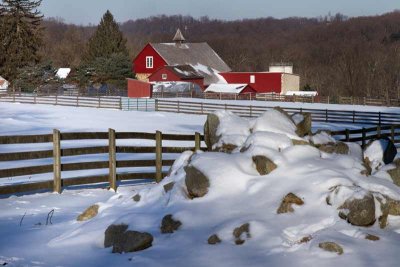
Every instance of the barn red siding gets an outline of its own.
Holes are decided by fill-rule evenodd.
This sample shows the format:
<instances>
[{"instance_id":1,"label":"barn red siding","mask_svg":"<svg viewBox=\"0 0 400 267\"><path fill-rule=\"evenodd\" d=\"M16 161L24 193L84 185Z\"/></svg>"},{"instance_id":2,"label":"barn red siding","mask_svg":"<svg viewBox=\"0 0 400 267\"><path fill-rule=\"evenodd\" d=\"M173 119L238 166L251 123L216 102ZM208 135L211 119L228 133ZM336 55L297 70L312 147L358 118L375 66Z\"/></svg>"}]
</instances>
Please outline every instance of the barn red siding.
<instances>
[{"instance_id":1,"label":"barn red siding","mask_svg":"<svg viewBox=\"0 0 400 267\"><path fill-rule=\"evenodd\" d=\"M225 79L229 83L248 84L258 93L270 93L272 92L277 93L281 93L281 89L282 85L281 80L281 73L265 73L255 72L253 73L249 72L231 72L227 73L220 73ZM251 74L255 76L255 83L250 83L250 78Z\"/></svg>"},{"instance_id":2,"label":"barn red siding","mask_svg":"<svg viewBox=\"0 0 400 267\"><path fill-rule=\"evenodd\" d=\"M161 68L157 70L149 77L149 81L152 82L169 82L176 81L189 82L197 84L204 90L204 80L203 78L199 79L183 79L176 75L174 72L167 68L163 67L161 67ZM167 74L167 79L162 79L162 74Z\"/></svg>"},{"instance_id":3,"label":"barn red siding","mask_svg":"<svg viewBox=\"0 0 400 267\"><path fill-rule=\"evenodd\" d=\"M127 79L128 95L128 97L133 98L137 98L148 97L148 98L152 96L152 85L149 83L140 81L133 79Z\"/></svg>"},{"instance_id":4,"label":"barn red siding","mask_svg":"<svg viewBox=\"0 0 400 267\"><path fill-rule=\"evenodd\" d=\"M251 87L252 86L247 85L245 88L245 89L242 90L240 94L245 94L252 93L250 94L256 93L256 90Z\"/></svg>"},{"instance_id":5,"label":"barn red siding","mask_svg":"<svg viewBox=\"0 0 400 267\"><path fill-rule=\"evenodd\" d=\"M133 72L137 74L140 73L144 73L149 74L153 73L160 68L166 65L167 65L167 63L153 48L150 44L147 44L144 48L137 56L133 61L133 65L132 68ZM149 56L153 56L153 68L146 68L146 57Z\"/></svg>"}]
</instances>

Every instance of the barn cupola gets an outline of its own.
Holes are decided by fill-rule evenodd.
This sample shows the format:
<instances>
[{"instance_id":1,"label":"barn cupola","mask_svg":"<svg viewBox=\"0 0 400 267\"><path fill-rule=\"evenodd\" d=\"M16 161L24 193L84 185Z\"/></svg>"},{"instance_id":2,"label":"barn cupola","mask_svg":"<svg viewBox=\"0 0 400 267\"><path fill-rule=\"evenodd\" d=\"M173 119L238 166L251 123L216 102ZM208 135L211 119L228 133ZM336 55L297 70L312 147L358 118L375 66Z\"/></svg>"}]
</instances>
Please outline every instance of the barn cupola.
<instances>
[{"instance_id":1,"label":"barn cupola","mask_svg":"<svg viewBox=\"0 0 400 267\"><path fill-rule=\"evenodd\" d=\"M184 42L185 42L186 39L184 37L179 28L178 28L174 37L173 40L175 43L175 44L179 46L180 45Z\"/></svg>"}]
</instances>

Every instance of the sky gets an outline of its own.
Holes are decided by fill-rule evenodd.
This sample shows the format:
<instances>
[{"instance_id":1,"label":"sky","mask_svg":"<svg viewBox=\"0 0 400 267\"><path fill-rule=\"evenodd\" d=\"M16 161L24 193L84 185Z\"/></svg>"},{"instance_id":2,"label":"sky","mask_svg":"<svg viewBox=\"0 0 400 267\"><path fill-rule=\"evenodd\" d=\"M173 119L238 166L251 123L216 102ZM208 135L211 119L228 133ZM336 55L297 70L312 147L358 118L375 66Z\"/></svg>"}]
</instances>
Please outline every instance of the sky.
<instances>
[{"instance_id":1,"label":"sky","mask_svg":"<svg viewBox=\"0 0 400 267\"><path fill-rule=\"evenodd\" d=\"M297 16L298 17L316 17L328 15L328 13L335 14L339 12L348 16L361 16L382 14L396 9L400 9L400 0L287 0L283 1L271 0L43 0L42 5L40 9L46 17L54 17L63 18L67 23L82 24L97 24L107 9L111 11L118 22L123 22L128 20L148 17L162 14L171 15L181 14L182 15L190 15L194 17L208 16L214 18L229 20L247 18L270 17L281 18Z\"/></svg>"}]
</instances>

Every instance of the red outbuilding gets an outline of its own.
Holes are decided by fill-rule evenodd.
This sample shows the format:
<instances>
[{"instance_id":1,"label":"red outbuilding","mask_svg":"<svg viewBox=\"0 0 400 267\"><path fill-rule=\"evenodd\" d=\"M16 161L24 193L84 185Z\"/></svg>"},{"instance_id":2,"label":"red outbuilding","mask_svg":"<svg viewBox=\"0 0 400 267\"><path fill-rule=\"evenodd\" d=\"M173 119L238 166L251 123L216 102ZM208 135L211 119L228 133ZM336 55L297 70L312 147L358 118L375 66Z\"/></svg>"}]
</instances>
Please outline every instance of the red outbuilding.
<instances>
[{"instance_id":1,"label":"red outbuilding","mask_svg":"<svg viewBox=\"0 0 400 267\"><path fill-rule=\"evenodd\" d=\"M258 93L269 93L284 94L288 91L298 91L300 82L299 77L300 76L289 73L262 72L261 72L225 72L220 74L228 83L237 84L249 84Z\"/></svg>"}]
</instances>

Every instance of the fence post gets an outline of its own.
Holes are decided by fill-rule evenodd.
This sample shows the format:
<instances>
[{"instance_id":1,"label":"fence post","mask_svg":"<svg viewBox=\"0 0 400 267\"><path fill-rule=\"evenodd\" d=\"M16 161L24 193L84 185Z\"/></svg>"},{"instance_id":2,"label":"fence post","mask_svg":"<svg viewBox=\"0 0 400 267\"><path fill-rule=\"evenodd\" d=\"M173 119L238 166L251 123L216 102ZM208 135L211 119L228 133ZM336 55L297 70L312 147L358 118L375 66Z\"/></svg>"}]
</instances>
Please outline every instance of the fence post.
<instances>
[{"instance_id":1,"label":"fence post","mask_svg":"<svg viewBox=\"0 0 400 267\"><path fill-rule=\"evenodd\" d=\"M136 100L137 104L136 102L136 107L137 109L135 110L139 111L139 100L137 97Z\"/></svg>"},{"instance_id":2,"label":"fence post","mask_svg":"<svg viewBox=\"0 0 400 267\"><path fill-rule=\"evenodd\" d=\"M225 102L224 106L226 112L227 109L227 104Z\"/></svg>"},{"instance_id":3,"label":"fence post","mask_svg":"<svg viewBox=\"0 0 400 267\"><path fill-rule=\"evenodd\" d=\"M328 104L330 104L330 98L328 94L327 99ZM340 103L339 102L339 104L340 104Z\"/></svg>"},{"instance_id":4,"label":"fence post","mask_svg":"<svg viewBox=\"0 0 400 267\"><path fill-rule=\"evenodd\" d=\"M352 113L353 117L353 123L355 123L355 110L353 110L353 115Z\"/></svg>"},{"instance_id":5,"label":"fence post","mask_svg":"<svg viewBox=\"0 0 400 267\"><path fill-rule=\"evenodd\" d=\"M347 142L351 141L350 140L350 136L349 129L345 129L346 141Z\"/></svg>"},{"instance_id":6,"label":"fence post","mask_svg":"<svg viewBox=\"0 0 400 267\"><path fill-rule=\"evenodd\" d=\"M325 114L326 112L325 116L326 114L326 122L328 122L328 110L327 108Z\"/></svg>"},{"instance_id":7,"label":"fence post","mask_svg":"<svg viewBox=\"0 0 400 267\"><path fill-rule=\"evenodd\" d=\"M195 135L195 151L200 150L201 148L201 137L200 133L196 132Z\"/></svg>"},{"instance_id":8,"label":"fence post","mask_svg":"<svg viewBox=\"0 0 400 267\"><path fill-rule=\"evenodd\" d=\"M62 183L61 178L61 152L60 131L54 128L53 133L53 176L54 174L53 181L53 191L59 193L61 193L61 187Z\"/></svg>"},{"instance_id":9,"label":"fence post","mask_svg":"<svg viewBox=\"0 0 400 267\"><path fill-rule=\"evenodd\" d=\"M34 96L34 104L36 104L36 93Z\"/></svg>"},{"instance_id":10,"label":"fence post","mask_svg":"<svg viewBox=\"0 0 400 267\"><path fill-rule=\"evenodd\" d=\"M393 125L391 125L391 140L394 144L395 140L395 126Z\"/></svg>"},{"instance_id":11,"label":"fence post","mask_svg":"<svg viewBox=\"0 0 400 267\"><path fill-rule=\"evenodd\" d=\"M147 97L146 99L146 112L147 110Z\"/></svg>"},{"instance_id":12,"label":"fence post","mask_svg":"<svg viewBox=\"0 0 400 267\"><path fill-rule=\"evenodd\" d=\"M379 124L377 127L377 137L380 138L381 136L381 127Z\"/></svg>"},{"instance_id":13,"label":"fence post","mask_svg":"<svg viewBox=\"0 0 400 267\"><path fill-rule=\"evenodd\" d=\"M160 131L156 131L156 183L161 182L162 178L162 134Z\"/></svg>"},{"instance_id":14,"label":"fence post","mask_svg":"<svg viewBox=\"0 0 400 267\"><path fill-rule=\"evenodd\" d=\"M250 105L249 108L250 113L250 117L252 117L252 105Z\"/></svg>"},{"instance_id":15,"label":"fence post","mask_svg":"<svg viewBox=\"0 0 400 267\"><path fill-rule=\"evenodd\" d=\"M203 102L201 102L201 114L204 114L203 109Z\"/></svg>"},{"instance_id":16,"label":"fence post","mask_svg":"<svg viewBox=\"0 0 400 267\"><path fill-rule=\"evenodd\" d=\"M58 105L58 94L56 94L55 99L55 105Z\"/></svg>"},{"instance_id":17,"label":"fence post","mask_svg":"<svg viewBox=\"0 0 400 267\"><path fill-rule=\"evenodd\" d=\"M381 112L378 113L379 119L379 125L381 125Z\"/></svg>"},{"instance_id":18,"label":"fence post","mask_svg":"<svg viewBox=\"0 0 400 267\"><path fill-rule=\"evenodd\" d=\"M158 111L159 110L158 103L158 99L155 99L155 111Z\"/></svg>"},{"instance_id":19,"label":"fence post","mask_svg":"<svg viewBox=\"0 0 400 267\"><path fill-rule=\"evenodd\" d=\"M113 189L115 192L117 189L116 176L116 143L115 130L110 128L109 131L109 177L109 181L110 189Z\"/></svg>"},{"instance_id":20,"label":"fence post","mask_svg":"<svg viewBox=\"0 0 400 267\"><path fill-rule=\"evenodd\" d=\"M122 97L120 97L119 100L119 109L122 110Z\"/></svg>"},{"instance_id":21,"label":"fence post","mask_svg":"<svg viewBox=\"0 0 400 267\"><path fill-rule=\"evenodd\" d=\"M177 113L180 113L180 103L178 99L177 104Z\"/></svg>"},{"instance_id":22,"label":"fence post","mask_svg":"<svg viewBox=\"0 0 400 267\"><path fill-rule=\"evenodd\" d=\"M364 149L365 148L366 138L366 132L364 126L362 129L362 148Z\"/></svg>"},{"instance_id":23,"label":"fence post","mask_svg":"<svg viewBox=\"0 0 400 267\"><path fill-rule=\"evenodd\" d=\"M76 106L79 107L79 96L77 96L76 101Z\"/></svg>"},{"instance_id":24,"label":"fence post","mask_svg":"<svg viewBox=\"0 0 400 267\"><path fill-rule=\"evenodd\" d=\"M101 98L99 94L98 99L98 108L102 107L101 106Z\"/></svg>"}]
</instances>

